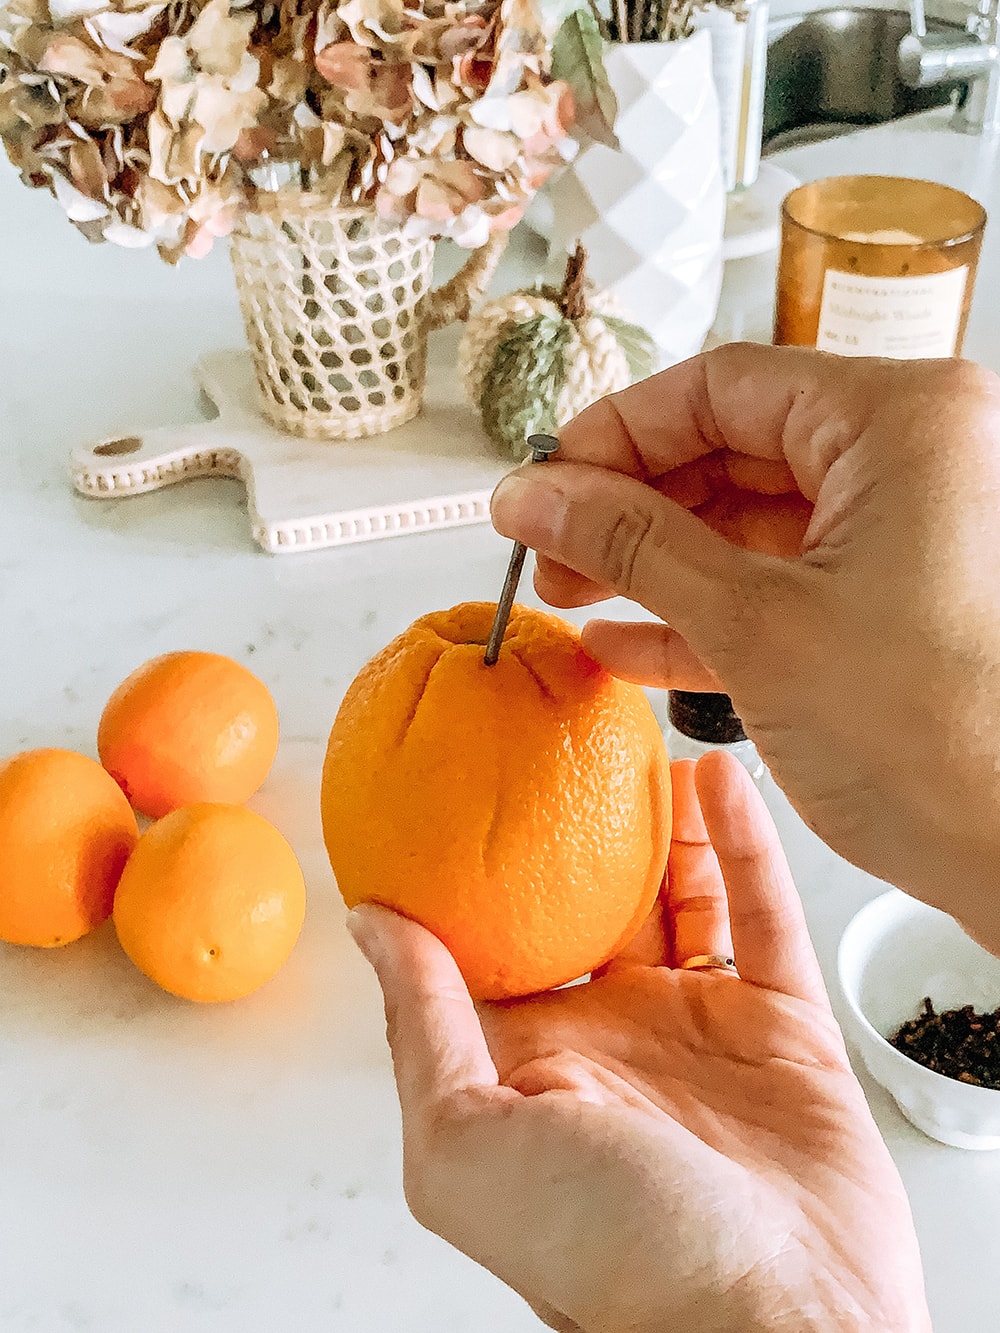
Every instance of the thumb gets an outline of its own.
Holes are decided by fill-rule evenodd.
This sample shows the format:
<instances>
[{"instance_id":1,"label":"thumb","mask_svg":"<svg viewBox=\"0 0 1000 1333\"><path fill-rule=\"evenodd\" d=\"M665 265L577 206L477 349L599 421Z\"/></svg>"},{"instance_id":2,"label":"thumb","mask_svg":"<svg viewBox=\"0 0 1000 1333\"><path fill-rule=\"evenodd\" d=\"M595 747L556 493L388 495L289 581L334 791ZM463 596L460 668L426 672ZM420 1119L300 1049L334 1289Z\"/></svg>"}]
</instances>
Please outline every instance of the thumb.
<instances>
[{"instance_id":1,"label":"thumb","mask_svg":"<svg viewBox=\"0 0 1000 1333\"><path fill-rule=\"evenodd\" d=\"M346 925L361 951L374 968L383 993L387 1028L404 1127L413 1129L427 1112L435 1112L451 1095L475 1089L497 1088L498 1078L475 1007L456 962L443 943L417 923L380 906L361 904L348 914Z\"/></svg>"},{"instance_id":2,"label":"thumb","mask_svg":"<svg viewBox=\"0 0 1000 1333\"><path fill-rule=\"evenodd\" d=\"M590 464L546 462L545 466L527 466L503 478L493 495L490 515L499 534L516 539L599 586L635 601L682 633L703 660L710 663L722 645L720 631L728 638L727 627L743 623L757 608L751 605L753 590L766 581L757 577L757 565L780 563L733 545L699 518L642 481Z\"/></svg>"}]
</instances>

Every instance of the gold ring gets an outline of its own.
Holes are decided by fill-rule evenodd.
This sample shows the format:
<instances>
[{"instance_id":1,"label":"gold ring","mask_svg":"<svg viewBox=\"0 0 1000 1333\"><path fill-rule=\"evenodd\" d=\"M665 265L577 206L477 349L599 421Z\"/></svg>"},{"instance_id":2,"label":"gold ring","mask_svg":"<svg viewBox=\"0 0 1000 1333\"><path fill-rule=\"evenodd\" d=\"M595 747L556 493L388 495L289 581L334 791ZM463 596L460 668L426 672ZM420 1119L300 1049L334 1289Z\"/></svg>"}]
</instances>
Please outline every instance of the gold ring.
<instances>
[{"instance_id":1,"label":"gold ring","mask_svg":"<svg viewBox=\"0 0 1000 1333\"><path fill-rule=\"evenodd\" d=\"M736 973L735 960L732 956L728 956L716 954L704 954L691 957L681 963L680 968L686 970L722 970Z\"/></svg>"}]
</instances>

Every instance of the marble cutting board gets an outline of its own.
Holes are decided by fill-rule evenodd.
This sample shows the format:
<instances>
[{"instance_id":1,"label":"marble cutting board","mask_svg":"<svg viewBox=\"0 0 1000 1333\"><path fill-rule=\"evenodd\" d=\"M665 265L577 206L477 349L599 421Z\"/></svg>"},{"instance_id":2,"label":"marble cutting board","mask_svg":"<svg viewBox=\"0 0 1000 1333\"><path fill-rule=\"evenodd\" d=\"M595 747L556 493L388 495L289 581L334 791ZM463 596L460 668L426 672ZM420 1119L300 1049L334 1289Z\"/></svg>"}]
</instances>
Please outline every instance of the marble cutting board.
<instances>
[{"instance_id":1,"label":"marble cutting board","mask_svg":"<svg viewBox=\"0 0 1000 1333\"><path fill-rule=\"evenodd\" d=\"M233 350L210 354L196 363L193 374L219 415L210 420L145 430L74 449L69 460L73 484L82 495L101 500L118 500L203 476L233 476L244 483L253 538L270 554L287 554L488 521L489 496L500 477L514 465L492 445L471 408L464 400L453 357L430 356L425 404L420 417L382 436L351 442L318 442L293 437L270 425L256 410L258 392L248 352Z\"/></svg>"}]
</instances>

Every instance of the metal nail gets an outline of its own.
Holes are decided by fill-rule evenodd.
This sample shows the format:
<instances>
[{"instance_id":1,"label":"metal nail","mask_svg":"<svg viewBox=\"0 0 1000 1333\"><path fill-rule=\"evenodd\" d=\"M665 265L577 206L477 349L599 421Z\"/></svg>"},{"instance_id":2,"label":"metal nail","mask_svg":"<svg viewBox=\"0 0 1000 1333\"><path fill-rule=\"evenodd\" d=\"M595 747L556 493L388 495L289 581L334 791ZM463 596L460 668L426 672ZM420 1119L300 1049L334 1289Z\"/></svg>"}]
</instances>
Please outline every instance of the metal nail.
<instances>
[{"instance_id":1,"label":"metal nail","mask_svg":"<svg viewBox=\"0 0 1000 1333\"><path fill-rule=\"evenodd\" d=\"M526 555L527 547L522 543L515 541L484 656L485 665L492 666L497 662L502 642L505 634ZM559 441L555 436L543 434L533 434L526 439L531 451L530 462L535 463L544 462L559 449Z\"/></svg>"}]
</instances>

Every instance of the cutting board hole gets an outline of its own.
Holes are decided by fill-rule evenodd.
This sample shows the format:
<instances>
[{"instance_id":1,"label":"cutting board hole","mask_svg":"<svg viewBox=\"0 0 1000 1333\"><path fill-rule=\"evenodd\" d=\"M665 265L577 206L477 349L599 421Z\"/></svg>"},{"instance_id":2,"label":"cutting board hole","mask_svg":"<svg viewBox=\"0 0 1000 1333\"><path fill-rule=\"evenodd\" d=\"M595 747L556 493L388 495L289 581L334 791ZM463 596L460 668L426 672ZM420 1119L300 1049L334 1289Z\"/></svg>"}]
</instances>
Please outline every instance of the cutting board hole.
<instances>
[{"instance_id":1,"label":"cutting board hole","mask_svg":"<svg viewBox=\"0 0 1000 1333\"><path fill-rule=\"evenodd\" d=\"M139 451L142 447L143 442L140 436L130 436L106 441L94 447L93 453L103 457L128 455Z\"/></svg>"}]
</instances>

